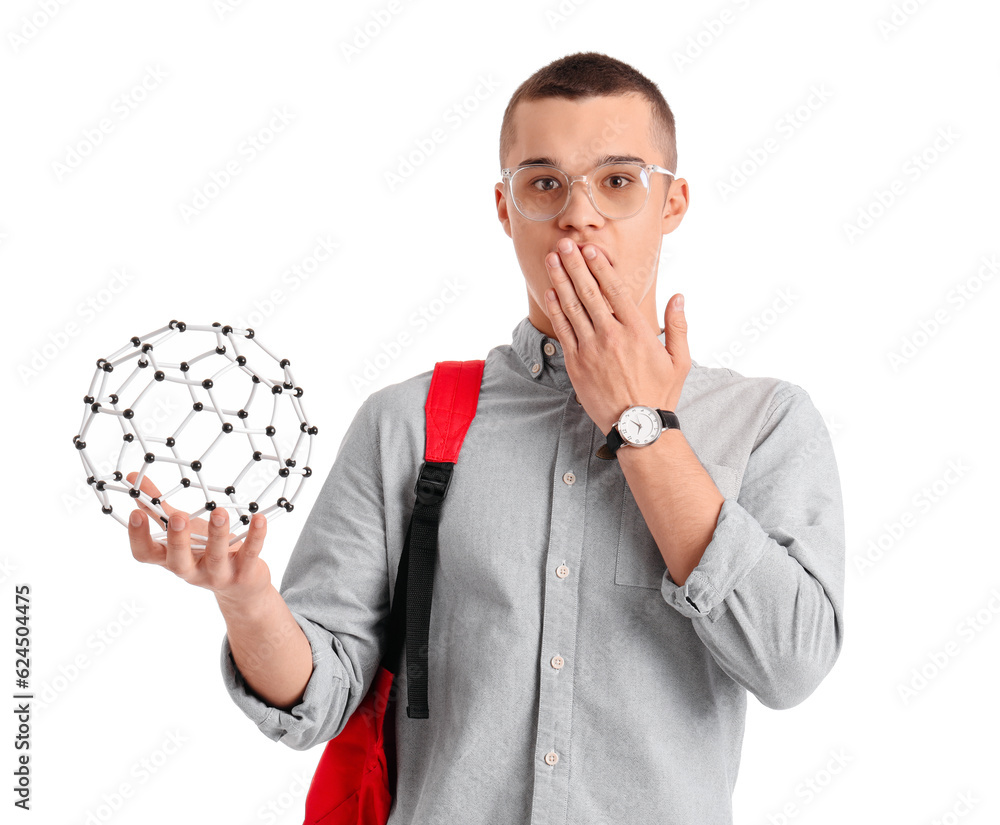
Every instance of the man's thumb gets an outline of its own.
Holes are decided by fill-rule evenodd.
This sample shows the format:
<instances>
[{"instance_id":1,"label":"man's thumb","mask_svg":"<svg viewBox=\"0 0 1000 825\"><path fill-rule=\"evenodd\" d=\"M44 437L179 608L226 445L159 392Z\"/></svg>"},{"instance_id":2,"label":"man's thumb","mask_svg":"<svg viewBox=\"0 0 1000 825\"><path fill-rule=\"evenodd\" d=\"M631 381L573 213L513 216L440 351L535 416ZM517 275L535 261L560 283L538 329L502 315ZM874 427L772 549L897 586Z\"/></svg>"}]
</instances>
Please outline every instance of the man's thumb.
<instances>
[{"instance_id":1,"label":"man's thumb","mask_svg":"<svg viewBox=\"0 0 1000 825\"><path fill-rule=\"evenodd\" d=\"M672 356L680 356L688 359L687 324L684 312L684 296L679 293L673 296L666 306L664 315L665 347Z\"/></svg>"}]
</instances>

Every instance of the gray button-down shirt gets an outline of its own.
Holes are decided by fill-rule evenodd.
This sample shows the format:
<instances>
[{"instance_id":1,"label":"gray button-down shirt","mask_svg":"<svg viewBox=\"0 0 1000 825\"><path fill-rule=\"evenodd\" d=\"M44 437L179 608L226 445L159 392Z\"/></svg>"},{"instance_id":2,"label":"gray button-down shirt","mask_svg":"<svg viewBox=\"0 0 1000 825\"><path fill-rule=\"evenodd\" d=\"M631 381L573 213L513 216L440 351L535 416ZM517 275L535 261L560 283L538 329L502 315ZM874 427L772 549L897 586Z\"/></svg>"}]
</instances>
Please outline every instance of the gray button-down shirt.
<instances>
[{"instance_id":1,"label":"gray button-down shirt","mask_svg":"<svg viewBox=\"0 0 1000 825\"><path fill-rule=\"evenodd\" d=\"M587 825L637 823L719 825L732 822L732 795L740 761L748 690L769 708L788 708L807 698L833 666L843 642L844 530L840 482L828 430L806 392L796 384L692 364L676 409L685 438L725 498L710 545L682 587L673 582L617 461L594 456L604 437L576 399L558 340L548 338L525 318L514 328L512 342L488 352L476 415L464 441L442 511L429 638L428 720L406 717L406 663L395 676L398 788L389 824ZM351 423L283 574L280 591L311 644L314 668L301 702L288 712L269 706L247 689L224 638L221 661L226 686L235 703L272 739L299 750L319 745L339 734L371 685L385 647L385 627L425 446L424 408L432 372L428 371L370 394Z\"/></svg>"}]
</instances>

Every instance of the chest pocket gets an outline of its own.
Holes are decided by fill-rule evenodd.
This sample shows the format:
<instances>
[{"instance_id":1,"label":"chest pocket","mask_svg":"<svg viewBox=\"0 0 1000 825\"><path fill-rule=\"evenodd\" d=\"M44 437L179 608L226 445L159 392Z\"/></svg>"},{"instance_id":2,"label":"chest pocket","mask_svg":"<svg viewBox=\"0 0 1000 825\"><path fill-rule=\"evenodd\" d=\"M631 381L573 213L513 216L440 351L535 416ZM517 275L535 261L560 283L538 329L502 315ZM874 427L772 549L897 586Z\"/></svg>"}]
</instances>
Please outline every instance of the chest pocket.
<instances>
[{"instance_id":1,"label":"chest pocket","mask_svg":"<svg viewBox=\"0 0 1000 825\"><path fill-rule=\"evenodd\" d=\"M626 479L624 487L615 574L615 584L660 589L666 567L659 549L644 519ZM728 465L703 463L704 467L722 494L726 499L735 498L739 491L737 471Z\"/></svg>"}]
</instances>

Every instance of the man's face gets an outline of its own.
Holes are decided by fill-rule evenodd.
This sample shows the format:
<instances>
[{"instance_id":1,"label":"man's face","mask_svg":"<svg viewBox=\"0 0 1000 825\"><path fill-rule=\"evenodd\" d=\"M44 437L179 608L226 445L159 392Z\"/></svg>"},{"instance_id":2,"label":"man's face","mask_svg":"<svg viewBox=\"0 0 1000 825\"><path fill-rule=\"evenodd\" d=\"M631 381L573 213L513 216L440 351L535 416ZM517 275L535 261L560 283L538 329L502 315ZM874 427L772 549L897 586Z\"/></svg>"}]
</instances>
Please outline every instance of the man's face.
<instances>
[{"instance_id":1,"label":"man's face","mask_svg":"<svg viewBox=\"0 0 1000 825\"><path fill-rule=\"evenodd\" d=\"M517 258L526 280L530 322L547 336L557 338L544 309L544 291L553 286L545 261L547 254L557 253L557 242L567 237L580 247L591 242L601 249L619 277L629 286L633 300L658 335L662 325L656 306L656 276L662 235L673 230L680 222L688 206L687 181L656 173L650 177L650 195L643 210L629 219L611 220L601 215L589 199L584 182L573 184L569 203L562 214L546 221L531 221L520 214L508 197L508 184L501 182L495 188L498 218L513 241ZM504 164L513 170L526 161L551 163L570 175L592 175L602 156L633 156L645 163L665 164L665 160L655 148L650 138L651 108L643 96L633 94L620 96L601 96L575 100L549 98L519 103L514 112L515 141Z\"/></svg>"}]
</instances>

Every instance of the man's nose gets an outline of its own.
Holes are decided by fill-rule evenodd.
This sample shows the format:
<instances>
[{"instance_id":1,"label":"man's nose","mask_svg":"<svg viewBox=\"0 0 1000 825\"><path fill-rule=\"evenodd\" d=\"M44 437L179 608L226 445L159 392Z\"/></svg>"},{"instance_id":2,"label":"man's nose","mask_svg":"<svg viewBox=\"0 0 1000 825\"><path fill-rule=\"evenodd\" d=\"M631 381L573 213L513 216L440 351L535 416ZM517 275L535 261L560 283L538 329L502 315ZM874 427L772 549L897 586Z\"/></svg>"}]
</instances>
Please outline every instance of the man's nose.
<instances>
[{"instance_id":1,"label":"man's nose","mask_svg":"<svg viewBox=\"0 0 1000 825\"><path fill-rule=\"evenodd\" d=\"M559 219L561 226L571 225L576 226L601 226L605 219L597 210L589 195L587 182L580 180L572 180L569 185L568 204Z\"/></svg>"}]
</instances>

